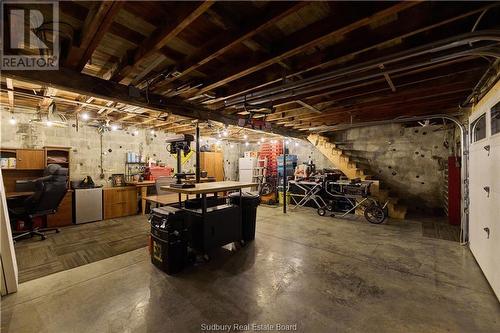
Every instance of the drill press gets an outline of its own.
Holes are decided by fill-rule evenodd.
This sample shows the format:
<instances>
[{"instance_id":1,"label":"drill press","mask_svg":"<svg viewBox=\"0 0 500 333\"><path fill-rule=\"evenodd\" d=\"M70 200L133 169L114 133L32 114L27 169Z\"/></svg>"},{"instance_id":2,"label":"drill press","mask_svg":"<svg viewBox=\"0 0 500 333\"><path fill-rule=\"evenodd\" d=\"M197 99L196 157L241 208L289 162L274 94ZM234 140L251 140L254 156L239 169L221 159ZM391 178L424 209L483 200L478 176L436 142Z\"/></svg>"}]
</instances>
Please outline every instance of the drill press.
<instances>
[{"instance_id":1,"label":"drill press","mask_svg":"<svg viewBox=\"0 0 500 333\"><path fill-rule=\"evenodd\" d=\"M171 184L170 187L179 188L191 188L195 187L195 184L186 183L181 180L185 179L188 176L194 175L194 173L189 173L181 172L181 165L182 167L181 158L181 152L185 156L191 151L190 144L194 139L193 135L185 134L181 134L166 138L166 143L169 143L168 149L171 154L177 154L177 172L174 177L178 178L176 182Z\"/></svg>"}]
</instances>

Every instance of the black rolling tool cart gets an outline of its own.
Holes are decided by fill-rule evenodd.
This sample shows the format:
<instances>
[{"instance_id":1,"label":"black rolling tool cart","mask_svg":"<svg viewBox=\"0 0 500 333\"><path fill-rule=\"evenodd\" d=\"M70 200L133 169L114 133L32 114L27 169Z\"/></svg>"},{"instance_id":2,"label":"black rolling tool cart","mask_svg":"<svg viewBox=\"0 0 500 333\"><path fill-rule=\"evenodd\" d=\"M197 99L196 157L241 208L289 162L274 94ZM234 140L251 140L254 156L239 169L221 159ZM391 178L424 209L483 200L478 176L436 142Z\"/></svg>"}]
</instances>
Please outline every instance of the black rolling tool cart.
<instances>
[{"instance_id":1,"label":"black rolling tool cart","mask_svg":"<svg viewBox=\"0 0 500 333\"><path fill-rule=\"evenodd\" d=\"M189 238L185 212L183 210L167 206L152 209L149 219L151 226L151 260L153 264L168 274L173 274L182 270L187 263L188 253L188 240Z\"/></svg>"}]
</instances>

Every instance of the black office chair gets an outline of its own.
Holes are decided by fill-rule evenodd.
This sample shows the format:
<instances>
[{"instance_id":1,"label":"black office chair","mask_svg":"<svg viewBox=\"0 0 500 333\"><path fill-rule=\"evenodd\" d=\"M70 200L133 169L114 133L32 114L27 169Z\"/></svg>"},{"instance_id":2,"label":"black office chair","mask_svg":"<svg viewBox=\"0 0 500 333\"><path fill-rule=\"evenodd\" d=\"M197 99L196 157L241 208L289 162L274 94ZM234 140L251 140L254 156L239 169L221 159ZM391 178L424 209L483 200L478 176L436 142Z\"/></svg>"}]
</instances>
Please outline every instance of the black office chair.
<instances>
[{"instance_id":1,"label":"black office chair","mask_svg":"<svg viewBox=\"0 0 500 333\"><path fill-rule=\"evenodd\" d=\"M22 206L15 208L9 209L9 213L11 225L15 226L16 222L22 220L28 225L29 230L17 232L13 231L14 236L13 239L16 240L23 237L36 235L40 236L43 241L46 238L44 232L52 231L59 232L58 228L38 228L33 226L33 218L50 215L56 213L60 204L67 192L68 169L56 164L49 164L44 171L43 177L33 180L35 187L35 193L29 197L25 199Z\"/></svg>"}]
</instances>

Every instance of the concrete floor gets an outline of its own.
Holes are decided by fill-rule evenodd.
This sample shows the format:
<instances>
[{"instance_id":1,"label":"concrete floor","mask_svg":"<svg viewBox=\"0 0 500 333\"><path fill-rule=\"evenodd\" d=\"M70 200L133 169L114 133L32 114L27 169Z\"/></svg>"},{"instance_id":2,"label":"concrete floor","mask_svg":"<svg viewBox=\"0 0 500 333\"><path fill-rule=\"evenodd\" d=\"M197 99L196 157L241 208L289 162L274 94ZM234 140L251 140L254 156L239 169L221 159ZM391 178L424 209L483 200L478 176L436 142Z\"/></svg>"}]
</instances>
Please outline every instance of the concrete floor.
<instances>
[{"instance_id":1,"label":"concrete floor","mask_svg":"<svg viewBox=\"0 0 500 333\"><path fill-rule=\"evenodd\" d=\"M191 267L177 276L168 276L151 265L145 248L20 284L19 292L2 299L2 332L198 332L212 324L297 324L297 330L307 332L367 332L500 332L500 305L468 249L455 242L423 237L420 222L389 222L383 225L371 225L362 220L343 220L317 216L314 210L301 209L284 216L279 209L259 207L256 241L237 251L221 250L210 262Z\"/></svg>"}]
</instances>

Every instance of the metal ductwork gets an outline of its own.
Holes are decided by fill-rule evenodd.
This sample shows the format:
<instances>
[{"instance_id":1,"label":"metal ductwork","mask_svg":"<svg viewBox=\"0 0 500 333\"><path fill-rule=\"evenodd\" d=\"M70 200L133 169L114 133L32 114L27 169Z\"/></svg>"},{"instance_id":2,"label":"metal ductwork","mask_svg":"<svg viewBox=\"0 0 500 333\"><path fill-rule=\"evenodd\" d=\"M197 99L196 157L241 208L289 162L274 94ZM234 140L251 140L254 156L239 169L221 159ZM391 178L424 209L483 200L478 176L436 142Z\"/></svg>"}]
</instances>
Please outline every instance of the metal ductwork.
<instances>
[{"instance_id":1,"label":"metal ductwork","mask_svg":"<svg viewBox=\"0 0 500 333\"><path fill-rule=\"evenodd\" d=\"M467 33L424 45L419 47L397 53L393 55L380 58L344 68L339 70L334 70L305 79L262 90L225 100L225 107L233 106L256 105L305 94L334 87L381 77L385 74L394 74L452 60L463 57L491 57L495 59L500 58L500 52L498 47L500 43L500 30L486 30ZM387 65L419 57L429 55L427 59L393 68L387 68ZM483 44L473 48L469 47L474 43ZM324 81L336 80L329 84L324 84ZM431 56L440 52L435 58ZM380 70L381 65L387 69ZM443 54L444 51L451 51ZM371 72L363 73L371 70Z\"/></svg>"}]
</instances>

